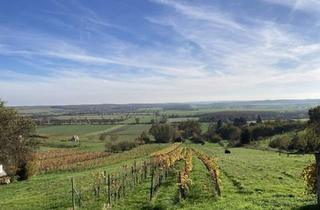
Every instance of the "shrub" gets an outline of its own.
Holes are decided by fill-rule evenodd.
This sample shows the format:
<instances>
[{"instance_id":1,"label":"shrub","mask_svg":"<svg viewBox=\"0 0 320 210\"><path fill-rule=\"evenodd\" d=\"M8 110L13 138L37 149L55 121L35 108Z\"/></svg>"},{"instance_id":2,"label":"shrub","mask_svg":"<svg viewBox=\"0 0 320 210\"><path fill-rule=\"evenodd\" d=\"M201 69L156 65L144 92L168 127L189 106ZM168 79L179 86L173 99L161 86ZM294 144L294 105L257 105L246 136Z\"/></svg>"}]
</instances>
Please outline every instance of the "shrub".
<instances>
[{"instance_id":1,"label":"shrub","mask_svg":"<svg viewBox=\"0 0 320 210\"><path fill-rule=\"evenodd\" d=\"M218 134L217 134L215 134L211 136L208 136L208 141L213 143L217 143L223 140L222 139Z\"/></svg>"},{"instance_id":2,"label":"shrub","mask_svg":"<svg viewBox=\"0 0 320 210\"><path fill-rule=\"evenodd\" d=\"M100 133L99 140L101 141L105 141L106 140L108 135L106 133L102 133L101 135Z\"/></svg>"},{"instance_id":3,"label":"shrub","mask_svg":"<svg viewBox=\"0 0 320 210\"><path fill-rule=\"evenodd\" d=\"M283 150L287 150L289 147L291 143L291 140L289 135L287 134L283 134L285 135L278 135L272 138L271 142L269 144L270 147L275 148L281 149Z\"/></svg>"},{"instance_id":4,"label":"shrub","mask_svg":"<svg viewBox=\"0 0 320 210\"><path fill-rule=\"evenodd\" d=\"M110 152L116 152L114 153L120 152L127 151L132 149L136 147L138 145L134 142L126 141L122 141L117 143L112 144L110 148Z\"/></svg>"},{"instance_id":5,"label":"shrub","mask_svg":"<svg viewBox=\"0 0 320 210\"><path fill-rule=\"evenodd\" d=\"M110 141L112 142L116 142L118 140L119 136L115 134L111 134L110 137Z\"/></svg>"},{"instance_id":6,"label":"shrub","mask_svg":"<svg viewBox=\"0 0 320 210\"><path fill-rule=\"evenodd\" d=\"M204 140L203 140L202 136L195 133L194 133L192 137L189 139L194 143L201 144L205 144Z\"/></svg>"},{"instance_id":7,"label":"shrub","mask_svg":"<svg viewBox=\"0 0 320 210\"><path fill-rule=\"evenodd\" d=\"M295 148L299 150L307 153L311 152L318 151L320 150L320 138L317 134L315 130L310 128L308 128L303 131L298 133L297 137L298 137L296 141Z\"/></svg>"}]
</instances>

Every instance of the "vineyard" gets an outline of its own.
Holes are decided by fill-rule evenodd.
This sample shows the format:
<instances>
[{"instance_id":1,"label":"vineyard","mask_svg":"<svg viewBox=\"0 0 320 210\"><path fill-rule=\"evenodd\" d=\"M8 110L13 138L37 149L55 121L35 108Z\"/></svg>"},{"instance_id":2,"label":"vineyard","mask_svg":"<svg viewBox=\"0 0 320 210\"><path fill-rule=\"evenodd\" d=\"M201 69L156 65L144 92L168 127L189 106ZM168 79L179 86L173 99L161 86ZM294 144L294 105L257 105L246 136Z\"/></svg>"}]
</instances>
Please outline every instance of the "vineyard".
<instances>
[{"instance_id":1,"label":"vineyard","mask_svg":"<svg viewBox=\"0 0 320 210\"><path fill-rule=\"evenodd\" d=\"M195 149L193 149L183 146L180 142L166 148L151 154L149 159L138 162L134 161L131 165L129 164L122 165L121 170L110 173L106 171L101 171L90 174L90 176L80 180L72 178L71 183L72 200L73 208L79 207L86 208L93 206L101 205L110 208L118 208L117 204L123 201L132 194L136 193L138 188L142 186L146 186L146 192L144 200L146 205L153 201L157 196L157 194L161 187L170 181L169 177L175 177L174 180L177 180L176 187L177 196L180 202L188 199L190 190L193 186L190 174L192 170L193 154L196 154L197 158L202 161L207 170L210 175L212 187L214 188L216 193L212 193L212 198L220 196L221 192L220 188L219 169L215 159L203 154ZM179 171L177 166L182 164L183 166Z\"/></svg>"},{"instance_id":2,"label":"vineyard","mask_svg":"<svg viewBox=\"0 0 320 210\"><path fill-rule=\"evenodd\" d=\"M305 192L305 184L300 171L314 159L311 155L295 156L279 155L273 152L239 148L234 148L231 155L224 154L224 148L217 144L209 144L203 145L174 143L176 144L157 144L143 145L126 152L113 154L94 152L86 152L66 150L43 152L37 153L37 159L42 165L39 175L32 177L29 181L0 187L0 194L1 198L0 205L6 209L72 209L73 205L78 209L209 209L261 209L262 204L266 209L292 209L300 206L313 205L315 201L314 196ZM51 161L53 166L43 167ZM60 163L54 163L61 156ZM306 170L313 170L313 168L306 168ZM312 179L308 182L312 183Z\"/></svg>"},{"instance_id":3,"label":"vineyard","mask_svg":"<svg viewBox=\"0 0 320 210\"><path fill-rule=\"evenodd\" d=\"M40 152L35 154L34 157L33 164L37 166L37 171L40 173L44 172L48 172L60 170L66 170L73 169L77 167L82 164L89 165L93 165L91 164L104 160L101 158L104 158L110 155L110 154L103 152L82 152L64 149L65 150L53 150L46 152Z\"/></svg>"}]
</instances>

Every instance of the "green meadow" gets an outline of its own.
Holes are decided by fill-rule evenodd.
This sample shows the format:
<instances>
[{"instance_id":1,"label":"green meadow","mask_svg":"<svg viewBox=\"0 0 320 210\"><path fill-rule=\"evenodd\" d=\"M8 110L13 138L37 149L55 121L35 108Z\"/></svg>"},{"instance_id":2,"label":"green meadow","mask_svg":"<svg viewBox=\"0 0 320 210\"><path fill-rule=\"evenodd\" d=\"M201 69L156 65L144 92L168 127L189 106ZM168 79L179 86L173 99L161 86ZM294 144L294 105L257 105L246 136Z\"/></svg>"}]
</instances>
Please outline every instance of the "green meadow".
<instances>
[{"instance_id":1,"label":"green meadow","mask_svg":"<svg viewBox=\"0 0 320 210\"><path fill-rule=\"evenodd\" d=\"M230 148L231 154L224 154L224 148L219 145L208 143L204 145L197 145L185 143L183 146L194 148L216 158L221 169L222 197L217 197L213 192L213 187L208 173L201 161L194 156L191 177L192 183L187 198L181 202L177 202L177 173L183 165L180 161L171 172L168 179L159 189L154 199L150 202L148 200L149 190L149 181L144 183L113 207L115 209L236 209L315 209L315 197L306 193L305 186L301 176L302 169L315 158L311 155L280 155L276 152L242 148ZM91 171L104 170L120 170L122 164L132 161L135 157L139 159L148 157L147 153L134 154L140 150L139 147L131 151L115 155L122 157L112 163L101 168L86 171L70 172L60 172L40 175L31 178L30 180L0 187L0 206L5 209L34 209L65 209L71 207L70 177L90 177ZM101 208L106 200L86 204L82 209L90 209ZM162 145L153 144L142 148L148 147L151 152L163 147Z\"/></svg>"}]
</instances>

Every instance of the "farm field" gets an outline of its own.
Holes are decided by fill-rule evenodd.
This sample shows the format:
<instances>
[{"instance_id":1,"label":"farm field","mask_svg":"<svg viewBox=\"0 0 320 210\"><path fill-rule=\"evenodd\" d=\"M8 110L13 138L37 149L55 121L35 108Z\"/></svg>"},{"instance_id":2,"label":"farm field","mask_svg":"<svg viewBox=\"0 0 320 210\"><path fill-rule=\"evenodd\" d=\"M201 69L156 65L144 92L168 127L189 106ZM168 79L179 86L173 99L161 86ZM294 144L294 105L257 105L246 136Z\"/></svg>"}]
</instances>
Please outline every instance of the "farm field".
<instances>
[{"instance_id":1,"label":"farm field","mask_svg":"<svg viewBox=\"0 0 320 210\"><path fill-rule=\"evenodd\" d=\"M184 147L193 148L211 156L215 156L221 169L221 175L222 197L217 197L213 192L213 187L207 170L201 161L194 154L192 161L193 165L190 177L192 184L186 199L178 203L177 172L183 168L183 162L179 161L170 173L164 184L160 186L151 203L148 201L149 187L149 180L143 183L116 204L112 209L305 209L315 204L315 197L307 194L301 175L302 168L314 159L312 155L280 155L274 152L242 148L231 148L231 154L224 154L224 148L216 144L197 145L185 143ZM64 172L45 174L34 177L27 181L0 187L1 205L5 209L16 209L19 205L19 209L65 209L71 206L70 177L75 177L76 180L87 180L83 177L90 177L91 172L105 170L109 172L120 170L121 166L130 162L135 158L140 159L146 158L151 151L157 151L165 145L145 145L149 152L138 154L138 148L128 152L116 154L117 159L112 155L106 158L111 163L99 168L76 172ZM105 198L96 202L92 201L84 204L83 209L93 209L102 208Z\"/></svg>"},{"instance_id":2,"label":"farm field","mask_svg":"<svg viewBox=\"0 0 320 210\"><path fill-rule=\"evenodd\" d=\"M148 131L151 126L150 124L128 124L126 125L122 124L117 125L69 125L47 126L42 126L38 127L37 132L38 134L48 136L48 139L41 139L41 150L47 150L61 148L71 148L76 150L99 151L103 151L104 149L105 141L101 141L98 137L102 134L105 134L107 139L105 140L110 141L110 135L117 135L117 141L133 141L144 131ZM74 142L70 142L69 139L74 135L78 135L80 139L80 144L75 144Z\"/></svg>"},{"instance_id":3,"label":"farm field","mask_svg":"<svg viewBox=\"0 0 320 210\"><path fill-rule=\"evenodd\" d=\"M38 133L43 135L54 136L52 137L67 136L77 135L79 136L90 133L92 133L100 131L104 131L114 126L112 125L51 125L49 126L39 126L37 130Z\"/></svg>"}]
</instances>

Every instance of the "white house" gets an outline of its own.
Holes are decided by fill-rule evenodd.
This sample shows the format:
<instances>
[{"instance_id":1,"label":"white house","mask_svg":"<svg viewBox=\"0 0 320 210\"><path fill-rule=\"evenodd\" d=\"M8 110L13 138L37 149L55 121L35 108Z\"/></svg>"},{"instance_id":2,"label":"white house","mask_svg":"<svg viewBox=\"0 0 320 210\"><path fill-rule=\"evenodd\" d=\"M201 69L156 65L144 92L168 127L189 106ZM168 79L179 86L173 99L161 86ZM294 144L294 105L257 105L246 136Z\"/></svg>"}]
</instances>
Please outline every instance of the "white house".
<instances>
[{"instance_id":1,"label":"white house","mask_svg":"<svg viewBox=\"0 0 320 210\"><path fill-rule=\"evenodd\" d=\"M4 172L3 166L4 165L0 164L0 177L8 176L7 175L5 171Z\"/></svg>"},{"instance_id":2,"label":"white house","mask_svg":"<svg viewBox=\"0 0 320 210\"><path fill-rule=\"evenodd\" d=\"M71 141L75 142L79 142L80 140L79 136L75 135L73 135L70 140Z\"/></svg>"},{"instance_id":3,"label":"white house","mask_svg":"<svg viewBox=\"0 0 320 210\"><path fill-rule=\"evenodd\" d=\"M4 165L0 164L0 184L10 184L10 177L8 176L7 175L3 168L3 166Z\"/></svg>"}]
</instances>

